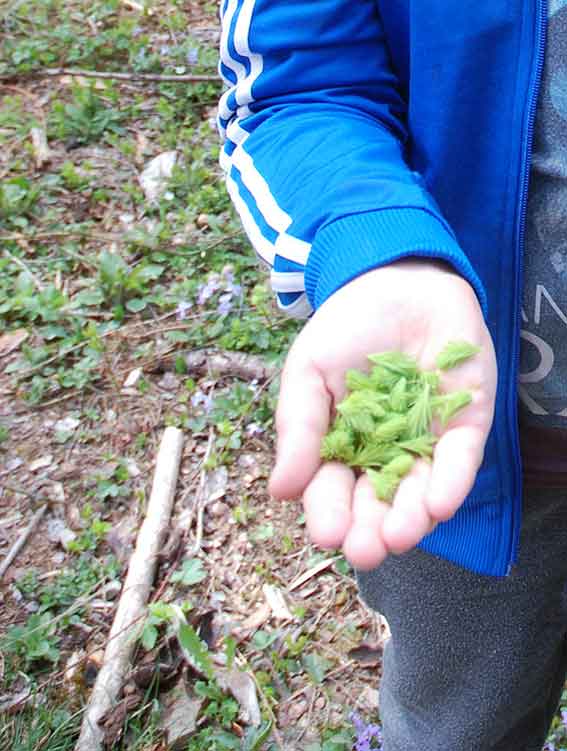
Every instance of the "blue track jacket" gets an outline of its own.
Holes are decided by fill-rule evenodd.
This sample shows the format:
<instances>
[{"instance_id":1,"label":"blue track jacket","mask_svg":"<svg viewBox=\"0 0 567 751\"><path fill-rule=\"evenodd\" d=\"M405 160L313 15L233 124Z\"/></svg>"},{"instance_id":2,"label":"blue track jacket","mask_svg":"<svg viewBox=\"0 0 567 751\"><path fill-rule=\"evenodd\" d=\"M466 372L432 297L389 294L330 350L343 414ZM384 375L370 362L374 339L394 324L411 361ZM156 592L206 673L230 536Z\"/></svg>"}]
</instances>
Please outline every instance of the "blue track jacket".
<instances>
[{"instance_id":1,"label":"blue track jacket","mask_svg":"<svg viewBox=\"0 0 567 751\"><path fill-rule=\"evenodd\" d=\"M218 123L224 139L221 159L229 191L255 250L271 269L271 280L281 308L292 315L307 316L344 284L367 271L406 256L434 257L450 263L476 289L495 343L500 374L495 419L475 488L453 519L441 525L420 544L423 549L480 573L504 576L516 557L521 517L521 473L516 412L522 255L532 134L545 47L546 0L510 0L503 2L468 0L222 0L221 73L228 87L220 102Z\"/></svg>"}]
</instances>

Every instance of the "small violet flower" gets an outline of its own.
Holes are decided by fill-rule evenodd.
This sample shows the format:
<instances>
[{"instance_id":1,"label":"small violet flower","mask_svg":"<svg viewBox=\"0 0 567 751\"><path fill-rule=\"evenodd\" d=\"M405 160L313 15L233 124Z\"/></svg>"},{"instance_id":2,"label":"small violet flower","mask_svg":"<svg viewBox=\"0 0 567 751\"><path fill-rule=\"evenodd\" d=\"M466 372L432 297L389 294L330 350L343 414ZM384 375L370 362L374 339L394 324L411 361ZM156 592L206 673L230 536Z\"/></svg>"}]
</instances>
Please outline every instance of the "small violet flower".
<instances>
[{"instance_id":1,"label":"small violet flower","mask_svg":"<svg viewBox=\"0 0 567 751\"><path fill-rule=\"evenodd\" d=\"M232 293L223 293L219 299L219 303L217 307L217 311L221 316L225 316L231 311L233 306L232 297Z\"/></svg>"},{"instance_id":2,"label":"small violet flower","mask_svg":"<svg viewBox=\"0 0 567 751\"><path fill-rule=\"evenodd\" d=\"M247 435L252 436L260 434L265 432L265 428L257 423L252 422L246 427L246 431Z\"/></svg>"},{"instance_id":3,"label":"small violet flower","mask_svg":"<svg viewBox=\"0 0 567 751\"><path fill-rule=\"evenodd\" d=\"M223 317L232 311L235 302L239 301L242 297L242 286L235 283L233 270L230 266L226 266L222 271L220 275L216 273L211 274L206 282L198 287L197 303L201 306L205 305L218 291L222 293L218 299L217 312Z\"/></svg>"},{"instance_id":4,"label":"small violet flower","mask_svg":"<svg viewBox=\"0 0 567 751\"><path fill-rule=\"evenodd\" d=\"M198 49L196 48L190 48L187 53L187 54L186 58L189 65L193 65L197 64L198 60Z\"/></svg>"},{"instance_id":5,"label":"small violet flower","mask_svg":"<svg viewBox=\"0 0 567 751\"><path fill-rule=\"evenodd\" d=\"M199 290L198 297L197 301L199 305L204 305L220 288L218 275L214 274L208 280L204 285L200 285Z\"/></svg>"},{"instance_id":6,"label":"small violet flower","mask_svg":"<svg viewBox=\"0 0 567 751\"><path fill-rule=\"evenodd\" d=\"M197 390L192 396L190 401L193 407L198 407L202 405L206 414L211 411L213 404L213 400L211 396L206 394L200 390Z\"/></svg>"},{"instance_id":7,"label":"small violet flower","mask_svg":"<svg viewBox=\"0 0 567 751\"><path fill-rule=\"evenodd\" d=\"M357 713L353 712L348 716L354 726L356 734L355 745L353 751L381 751L382 747L382 732L379 725L371 723L366 723Z\"/></svg>"},{"instance_id":8,"label":"small violet flower","mask_svg":"<svg viewBox=\"0 0 567 751\"><path fill-rule=\"evenodd\" d=\"M192 308L192 303L187 301L180 301L176 308L176 319L179 321L185 320L187 316L188 311Z\"/></svg>"}]
</instances>

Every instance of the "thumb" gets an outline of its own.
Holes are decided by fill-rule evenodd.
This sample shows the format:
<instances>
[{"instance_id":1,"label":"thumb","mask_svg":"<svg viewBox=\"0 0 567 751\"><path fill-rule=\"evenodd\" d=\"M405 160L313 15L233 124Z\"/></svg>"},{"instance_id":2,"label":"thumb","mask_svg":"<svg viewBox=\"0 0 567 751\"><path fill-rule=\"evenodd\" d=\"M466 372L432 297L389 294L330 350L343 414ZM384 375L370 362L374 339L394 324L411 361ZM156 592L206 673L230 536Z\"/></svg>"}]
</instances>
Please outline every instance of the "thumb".
<instances>
[{"instance_id":1,"label":"thumb","mask_svg":"<svg viewBox=\"0 0 567 751\"><path fill-rule=\"evenodd\" d=\"M321 464L320 453L321 442L328 429L331 398L322 375L310 361L304 361L293 355L293 349L283 371L276 417L277 447L276 463L270 479L270 493L277 498L288 499L300 497Z\"/></svg>"}]
</instances>

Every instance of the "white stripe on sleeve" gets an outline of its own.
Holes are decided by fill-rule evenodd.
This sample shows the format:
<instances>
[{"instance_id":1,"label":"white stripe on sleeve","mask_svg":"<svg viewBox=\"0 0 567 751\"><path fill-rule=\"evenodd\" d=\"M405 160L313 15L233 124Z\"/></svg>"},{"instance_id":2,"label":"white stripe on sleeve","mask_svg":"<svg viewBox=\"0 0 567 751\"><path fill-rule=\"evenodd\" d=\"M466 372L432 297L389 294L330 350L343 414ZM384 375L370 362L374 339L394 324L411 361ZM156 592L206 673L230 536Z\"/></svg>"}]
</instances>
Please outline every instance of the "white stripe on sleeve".
<instances>
[{"instance_id":1,"label":"white stripe on sleeve","mask_svg":"<svg viewBox=\"0 0 567 751\"><path fill-rule=\"evenodd\" d=\"M237 210L245 230L252 244L256 251L262 259L271 266L273 266L275 254L274 245L262 234L245 202L241 197L236 183L227 175L226 182L228 192Z\"/></svg>"},{"instance_id":2,"label":"white stripe on sleeve","mask_svg":"<svg viewBox=\"0 0 567 751\"><path fill-rule=\"evenodd\" d=\"M300 272L280 272L272 270L270 277L272 289L276 292L288 293L301 292L305 290L305 284L304 273Z\"/></svg>"},{"instance_id":3,"label":"white stripe on sleeve","mask_svg":"<svg viewBox=\"0 0 567 751\"><path fill-rule=\"evenodd\" d=\"M313 311L306 295L304 294L293 303L290 305L283 305L279 299L277 299L278 308L284 312L287 316L300 319L308 317Z\"/></svg>"}]
</instances>

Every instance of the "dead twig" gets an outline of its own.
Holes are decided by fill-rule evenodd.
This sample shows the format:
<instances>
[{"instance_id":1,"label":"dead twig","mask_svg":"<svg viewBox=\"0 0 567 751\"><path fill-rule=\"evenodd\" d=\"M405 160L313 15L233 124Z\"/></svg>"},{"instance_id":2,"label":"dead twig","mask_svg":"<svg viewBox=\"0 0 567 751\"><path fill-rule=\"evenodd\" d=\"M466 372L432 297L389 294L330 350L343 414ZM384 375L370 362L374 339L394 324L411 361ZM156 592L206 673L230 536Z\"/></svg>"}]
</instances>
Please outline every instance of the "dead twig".
<instances>
[{"instance_id":1,"label":"dead twig","mask_svg":"<svg viewBox=\"0 0 567 751\"><path fill-rule=\"evenodd\" d=\"M0 696L0 714L13 714L23 709L29 702L29 700L33 698L32 690L28 687L27 687L13 696L6 695L4 696Z\"/></svg>"},{"instance_id":2,"label":"dead twig","mask_svg":"<svg viewBox=\"0 0 567 751\"><path fill-rule=\"evenodd\" d=\"M292 592L300 587L312 578L329 568L337 561L340 559L340 555L335 557L330 558L320 562L293 581L288 587L288 592Z\"/></svg>"},{"instance_id":3,"label":"dead twig","mask_svg":"<svg viewBox=\"0 0 567 751\"><path fill-rule=\"evenodd\" d=\"M26 544L29 538L43 517L47 509L47 504L45 504L36 511L26 528L22 532L0 565L0 581L9 567L16 557Z\"/></svg>"},{"instance_id":4,"label":"dead twig","mask_svg":"<svg viewBox=\"0 0 567 751\"><path fill-rule=\"evenodd\" d=\"M111 630L102 665L84 715L79 739L76 746L76 751L99 751L102 747L104 732L99 725L100 718L111 709L123 684L135 644L133 626L144 612L157 566L159 550L163 542L171 514L181 458L183 435L179 429L169 426L164 432L157 458L153 484L146 516L138 535L135 551L131 557L127 576ZM121 632L121 637L115 638L117 632Z\"/></svg>"},{"instance_id":5,"label":"dead twig","mask_svg":"<svg viewBox=\"0 0 567 751\"><path fill-rule=\"evenodd\" d=\"M36 288L40 293L43 289L43 286L39 280L23 260L12 254L6 249L4 249L4 253L11 261L17 265L26 273L27 273L32 280Z\"/></svg>"},{"instance_id":6,"label":"dead twig","mask_svg":"<svg viewBox=\"0 0 567 751\"><path fill-rule=\"evenodd\" d=\"M38 500L37 499L37 495L21 487L5 481L0 481L0 487L4 488L16 494L24 495L34 501Z\"/></svg>"},{"instance_id":7,"label":"dead twig","mask_svg":"<svg viewBox=\"0 0 567 751\"><path fill-rule=\"evenodd\" d=\"M16 382L19 383L28 378L45 367L63 358L72 353L80 350L89 344L89 340L85 340L62 352L59 352L34 366L25 370L20 373L16 374ZM124 334L126 328L144 325L149 325L154 326L157 321L144 321L130 324L114 329L110 329L99 335L100 339L106 338L113 335L120 334ZM157 318L158 322L175 315L174 311ZM41 407L46 405L37 405Z\"/></svg>"},{"instance_id":8,"label":"dead twig","mask_svg":"<svg viewBox=\"0 0 567 751\"><path fill-rule=\"evenodd\" d=\"M279 367L268 363L261 357L244 353L219 350L214 348L205 348L184 354L176 353L176 357L182 356L189 372L196 373L202 375L216 374L220 376L230 376L249 381L255 380L262 381L271 380L279 373Z\"/></svg>"},{"instance_id":9,"label":"dead twig","mask_svg":"<svg viewBox=\"0 0 567 751\"><path fill-rule=\"evenodd\" d=\"M154 74L130 72L105 72L61 67L59 68L48 68L36 70L31 73L17 73L0 76L0 81L5 81L28 78L33 76L34 80L44 77L59 77L64 76L131 81L154 82L193 83L211 82L222 83L219 75L195 74Z\"/></svg>"},{"instance_id":10,"label":"dead twig","mask_svg":"<svg viewBox=\"0 0 567 751\"><path fill-rule=\"evenodd\" d=\"M83 231L74 230L60 231L48 231L32 232L28 234L17 232L4 235L0 235L0 242L23 241L28 242L39 239L55 240L62 237L80 238L87 239L98 239L106 241L112 241L117 239L121 236L115 233L107 233L93 232L86 229Z\"/></svg>"},{"instance_id":11,"label":"dead twig","mask_svg":"<svg viewBox=\"0 0 567 751\"><path fill-rule=\"evenodd\" d=\"M204 492L207 476L206 464L211 455L214 439L214 429L211 427L209 431L209 435L206 450L203 459L201 474L195 501L193 508L197 507L196 535L194 544L189 557L195 556L200 551L202 540L205 500Z\"/></svg>"}]
</instances>

